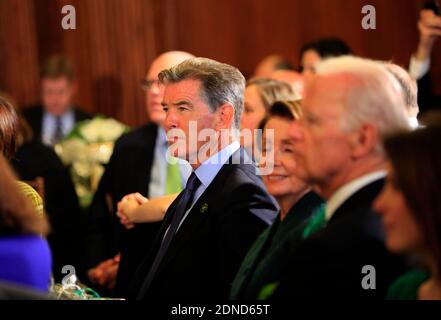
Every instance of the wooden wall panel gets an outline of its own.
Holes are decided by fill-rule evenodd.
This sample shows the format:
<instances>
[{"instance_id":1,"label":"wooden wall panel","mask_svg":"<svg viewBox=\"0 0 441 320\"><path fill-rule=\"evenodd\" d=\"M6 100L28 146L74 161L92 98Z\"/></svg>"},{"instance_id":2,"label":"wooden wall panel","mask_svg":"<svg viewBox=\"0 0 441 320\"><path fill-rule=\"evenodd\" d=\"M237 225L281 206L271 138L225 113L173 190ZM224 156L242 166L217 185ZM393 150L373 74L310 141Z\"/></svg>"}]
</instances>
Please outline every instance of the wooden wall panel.
<instances>
[{"instance_id":1,"label":"wooden wall panel","mask_svg":"<svg viewBox=\"0 0 441 320\"><path fill-rule=\"evenodd\" d=\"M33 102L38 95L38 65L37 44L34 8L34 4L33 0L0 0L0 85L0 90L12 93L19 104L27 104Z\"/></svg>"},{"instance_id":2,"label":"wooden wall panel","mask_svg":"<svg viewBox=\"0 0 441 320\"><path fill-rule=\"evenodd\" d=\"M0 78L0 89L6 90L15 96L21 106L38 100L38 63L52 53L63 53L75 62L79 85L78 104L92 112L99 112L116 118L132 125L138 125L145 122L144 95L137 85L155 56L167 50L185 50L200 56L210 57L238 66L246 76L251 74L257 62L265 56L274 53L282 54L298 66L298 53L303 43L320 37L336 35L347 41L355 53L378 59L391 59L406 66L410 55L416 46L418 34L416 25L420 0L227 0L0 0L0 58L2 74ZM377 29L366 31L361 28L361 7L366 4L374 5L377 12ZM75 5L77 15L77 30L63 30L61 26L61 8L67 4ZM435 87L441 92L441 60L432 62ZM440 56L441 46L438 42L434 54Z\"/></svg>"}]
</instances>

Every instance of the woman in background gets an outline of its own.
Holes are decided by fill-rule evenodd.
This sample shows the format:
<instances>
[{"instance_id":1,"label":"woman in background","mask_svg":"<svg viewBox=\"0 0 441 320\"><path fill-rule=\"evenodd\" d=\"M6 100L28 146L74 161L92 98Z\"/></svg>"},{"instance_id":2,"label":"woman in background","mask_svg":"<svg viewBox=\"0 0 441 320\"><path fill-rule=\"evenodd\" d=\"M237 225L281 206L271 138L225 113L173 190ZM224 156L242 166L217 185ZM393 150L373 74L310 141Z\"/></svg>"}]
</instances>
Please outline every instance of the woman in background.
<instances>
[{"instance_id":1,"label":"woman in background","mask_svg":"<svg viewBox=\"0 0 441 320\"><path fill-rule=\"evenodd\" d=\"M0 97L0 229L0 280L47 292L49 288L52 264L51 253L47 241L43 238L48 232L48 223L43 212L41 197L29 185L17 181L5 158L11 159L16 150L18 119L14 109L7 101Z\"/></svg>"},{"instance_id":2,"label":"woman in background","mask_svg":"<svg viewBox=\"0 0 441 320\"><path fill-rule=\"evenodd\" d=\"M254 157L257 161L259 155L254 154L260 150L255 145L256 141L255 139L254 130L259 129L259 125L266 116L269 109L274 102L284 100L288 101L297 99L298 97L289 84L277 80L256 78L257 79L252 79L247 82L244 94L244 108L241 119L241 133L242 131L241 145L245 147L249 153L253 152ZM258 141L260 142L260 136Z\"/></svg>"},{"instance_id":3,"label":"woman in background","mask_svg":"<svg viewBox=\"0 0 441 320\"><path fill-rule=\"evenodd\" d=\"M1 151L15 171L19 179L32 184L33 187L19 181L22 192L32 200L40 213L43 214L43 199L44 201L44 211L50 221L51 231L47 238L51 249L54 281L60 282L64 276L62 269L64 265L73 265L80 279L86 279L84 261L85 244L84 240L85 226L84 219L69 172L52 148L46 146L34 139L32 130L25 120L17 114L16 110L11 102L13 100L6 94L0 93L3 97L0 106L0 141ZM32 187L37 189L37 195Z\"/></svg>"},{"instance_id":4,"label":"woman in background","mask_svg":"<svg viewBox=\"0 0 441 320\"><path fill-rule=\"evenodd\" d=\"M441 141L441 121L416 130L412 132L400 133L385 139L384 146L389 159L388 177L384 189L375 202L374 207L379 214L381 214L386 234L386 246L391 252L409 254L421 261L423 266L422 270L409 272L398 279L390 288L387 299L411 299L416 300L441 299L441 174L441 149L435 141Z\"/></svg>"},{"instance_id":5,"label":"woman in background","mask_svg":"<svg viewBox=\"0 0 441 320\"><path fill-rule=\"evenodd\" d=\"M268 112L268 117L262 122L261 126L264 130L263 135L263 164L267 167L274 167L270 174L261 176L268 191L278 202L280 211L273 224L264 231L256 240L248 252L232 284L230 299L247 300L254 300L258 298L264 298L265 290L261 296L262 288L278 280L280 272L283 268L290 249L293 244L303 239L305 230L314 214L321 205L322 201L303 180L296 177L296 165L293 155L292 141L288 137L289 126L301 116L300 101L275 102ZM270 131L274 134L266 134Z\"/></svg>"},{"instance_id":6,"label":"woman in background","mask_svg":"<svg viewBox=\"0 0 441 320\"><path fill-rule=\"evenodd\" d=\"M16 179L3 155L0 155L0 272L0 280L27 287L43 292L47 292L49 288L51 273L51 255L48 243L43 237L47 235L48 229L48 224L45 216L38 215L33 204L20 191Z\"/></svg>"}]
</instances>

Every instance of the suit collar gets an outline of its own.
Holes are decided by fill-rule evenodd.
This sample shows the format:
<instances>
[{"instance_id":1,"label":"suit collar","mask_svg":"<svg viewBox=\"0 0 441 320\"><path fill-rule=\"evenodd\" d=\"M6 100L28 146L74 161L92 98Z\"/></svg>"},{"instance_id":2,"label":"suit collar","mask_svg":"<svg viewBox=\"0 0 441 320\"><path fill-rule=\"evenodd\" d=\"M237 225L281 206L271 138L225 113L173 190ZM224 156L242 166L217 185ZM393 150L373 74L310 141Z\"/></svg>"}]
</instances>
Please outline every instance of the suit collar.
<instances>
[{"instance_id":1,"label":"suit collar","mask_svg":"<svg viewBox=\"0 0 441 320\"><path fill-rule=\"evenodd\" d=\"M347 212L353 213L358 208L362 208L371 207L372 203L381 191L384 185L385 180L384 178L380 178L376 180L363 187L350 196L335 212L331 218L328 223L330 224L336 221Z\"/></svg>"},{"instance_id":2,"label":"suit collar","mask_svg":"<svg viewBox=\"0 0 441 320\"><path fill-rule=\"evenodd\" d=\"M326 211L325 215L327 221L329 221L338 208L348 199L358 191L364 187L377 180L382 179L386 176L386 171L375 171L357 178L342 186L330 197L326 203Z\"/></svg>"},{"instance_id":3,"label":"suit collar","mask_svg":"<svg viewBox=\"0 0 441 320\"><path fill-rule=\"evenodd\" d=\"M209 158L198 167L194 172L205 188L207 188L219 172L224 164L225 164L237 150L239 150L240 146L238 141L235 141L230 144Z\"/></svg>"}]
</instances>

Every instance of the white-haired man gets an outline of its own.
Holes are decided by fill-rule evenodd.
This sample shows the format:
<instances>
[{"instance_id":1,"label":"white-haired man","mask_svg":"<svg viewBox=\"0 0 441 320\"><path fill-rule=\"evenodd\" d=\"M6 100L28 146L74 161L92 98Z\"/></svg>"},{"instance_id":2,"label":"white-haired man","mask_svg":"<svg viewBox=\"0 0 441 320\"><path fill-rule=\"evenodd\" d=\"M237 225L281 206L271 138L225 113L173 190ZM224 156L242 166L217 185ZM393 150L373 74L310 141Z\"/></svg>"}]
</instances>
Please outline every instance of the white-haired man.
<instances>
[{"instance_id":1,"label":"white-haired man","mask_svg":"<svg viewBox=\"0 0 441 320\"><path fill-rule=\"evenodd\" d=\"M271 296L276 299L316 297L325 298L352 298L356 297L383 298L388 286L401 269L402 260L388 253L383 244L383 233L380 219L372 210L372 202L383 187L385 174L385 163L381 143L381 135L394 130L409 129L401 88L395 78L378 62L347 56L324 61L318 66L316 74L306 88L303 103L303 115L301 120L293 123L290 132L294 145L294 156L297 162L298 176L309 182L326 201L326 209L317 215L306 229L306 239L293 248L285 273Z\"/></svg>"}]
</instances>

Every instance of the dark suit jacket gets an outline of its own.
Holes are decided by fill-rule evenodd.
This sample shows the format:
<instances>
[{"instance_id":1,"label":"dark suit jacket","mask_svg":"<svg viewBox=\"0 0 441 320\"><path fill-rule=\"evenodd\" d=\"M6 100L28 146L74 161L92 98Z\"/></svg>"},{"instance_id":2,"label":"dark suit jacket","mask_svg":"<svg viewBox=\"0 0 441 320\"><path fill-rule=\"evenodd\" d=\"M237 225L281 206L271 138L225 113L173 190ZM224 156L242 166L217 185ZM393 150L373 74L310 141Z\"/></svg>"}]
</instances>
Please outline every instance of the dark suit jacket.
<instances>
[{"instance_id":1,"label":"dark suit jacket","mask_svg":"<svg viewBox=\"0 0 441 320\"><path fill-rule=\"evenodd\" d=\"M430 74L429 72L417 81L418 88L418 103L420 110L421 115L431 110L441 110L441 96L434 93L432 87L432 83Z\"/></svg>"},{"instance_id":2,"label":"dark suit jacket","mask_svg":"<svg viewBox=\"0 0 441 320\"><path fill-rule=\"evenodd\" d=\"M31 107L22 110L22 114L31 127L33 131L35 139L40 140L41 142L42 136L41 137L42 132L43 108L40 104L35 106ZM78 108L74 108L75 123L85 120L89 119L93 116L80 110Z\"/></svg>"},{"instance_id":3,"label":"dark suit jacket","mask_svg":"<svg viewBox=\"0 0 441 320\"><path fill-rule=\"evenodd\" d=\"M308 298L331 299L341 298L345 299L364 298L370 298L383 299L390 284L403 270L404 263L402 259L389 253L384 246L384 237L380 218L371 208L373 201L381 190L384 183L384 178L366 186L354 194L338 208L324 229L312 235L293 249L278 287L271 298L289 300L298 298L302 299ZM362 285L362 278L367 275L362 273L362 268L366 265L374 266L376 271L376 290L363 290Z\"/></svg>"},{"instance_id":4,"label":"dark suit jacket","mask_svg":"<svg viewBox=\"0 0 441 320\"><path fill-rule=\"evenodd\" d=\"M171 243L161 263L150 287L142 299L169 299L206 300L218 298L227 298L233 278L244 256L257 237L267 226L265 222L255 215L259 211L275 217L278 211L278 207L274 200L267 192L261 180L255 173L255 167L250 164L244 164L244 159L248 160L244 151L240 148L233 157L241 153L241 164L225 164L205 191L197 201L182 224ZM170 223L182 193L168 210L151 252L139 269L132 283L130 298L136 298L142 290L142 285L162 241L164 234Z\"/></svg>"},{"instance_id":5,"label":"dark suit jacket","mask_svg":"<svg viewBox=\"0 0 441 320\"><path fill-rule=\"evenodd\" d=\"M121 259L118 274L115 294L119 296L125 296L127 286L130 278L135 272L145 253L149 251L161 223L155 223L137 224L133 229L127 230L120 223L116 215L117 204L126 194L138 192L147 197L149 190L150 176L158 127L154 124L148 124L123 135L116 141L113 153L102 177L90 208L89 235L89 267L93 267L100 262L113 256L117 253L121 252Z\"/></svg>"}]
</instances>

